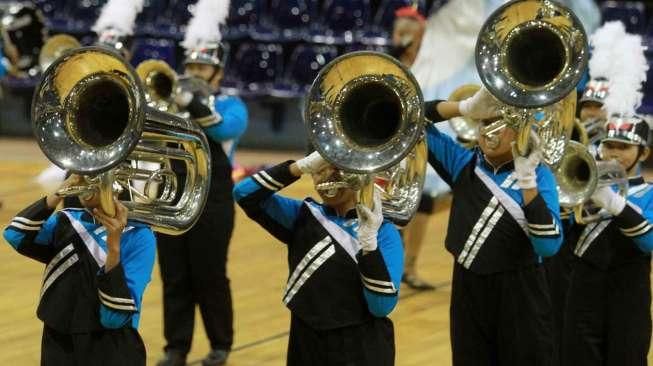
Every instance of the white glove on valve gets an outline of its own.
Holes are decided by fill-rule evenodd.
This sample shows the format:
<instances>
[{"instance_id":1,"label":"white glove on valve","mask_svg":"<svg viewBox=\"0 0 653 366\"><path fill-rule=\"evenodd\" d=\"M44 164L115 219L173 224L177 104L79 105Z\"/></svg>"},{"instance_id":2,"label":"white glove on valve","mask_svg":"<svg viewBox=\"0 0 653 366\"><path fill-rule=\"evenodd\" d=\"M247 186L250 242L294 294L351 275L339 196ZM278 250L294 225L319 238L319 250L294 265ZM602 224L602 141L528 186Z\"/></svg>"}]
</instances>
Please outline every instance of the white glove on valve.
<instances>
[{"instance_id":1,"label":"white glove on valve","mask_svg":"<svg viewBox=\"0 0 653 366\"><path fill-rule=\"evenodd\" d=\"M497 117L500 115L500 103L485 87L481 87L473 96L459 102L459 110L462 116L474 119L487 119Z\"/></svg>"},{"instance_id":2,"label":"white glove on valve","mask_svg":"<svg viewBox=\"0 0 653 366\"><path fill-rule=\"evenodd\" d=\"M307 174L315 173L326 167L329 163L325 160L322 157L316 150L314 152L305 157L301 159L296 161L297 166L302 173Z\"/></svg>"},{"instance_id":3,"label":"white glove on valve","mask_svg":"<svg viewBox=\"0 0 653 366\"><path fill-rule=\"evenodd\" d=\"M519 155L513 141L512 152L514 161L515 177L517 180L518 186L522 189L532 189L537 187L537 180L536 169L541 160L541 153L538 149L533 151L527 156L523 156Z\"/></svg>"},{"instance_id":4,"label":"white glove on valve","mask_svg":"<svg viewBox=\"0 0 653 366\"><path fill-rule=\"evenodd\" d=\"M377 237L378 231L383 222L382 205L380 194L378 190L375 190L373 199L374 205L373 210L361 204L357 204L356 209L358 216L359 223L357 236L360 244L364 252L371 252L377 249Z\"/></svg>"},{"instance_id":5,"label":"white glove on valve","mask_svg":"<svg viewBox=\"0 0 653 366\"><path fill-rule=\"evenodd\" d=\"M616 216L620 214L624 209L626 205L626 200L609 186L603 186L595 191L592 195L591 200L597 205L603 208L611 214L611 215Z\"/></svg>"}]
</instances>

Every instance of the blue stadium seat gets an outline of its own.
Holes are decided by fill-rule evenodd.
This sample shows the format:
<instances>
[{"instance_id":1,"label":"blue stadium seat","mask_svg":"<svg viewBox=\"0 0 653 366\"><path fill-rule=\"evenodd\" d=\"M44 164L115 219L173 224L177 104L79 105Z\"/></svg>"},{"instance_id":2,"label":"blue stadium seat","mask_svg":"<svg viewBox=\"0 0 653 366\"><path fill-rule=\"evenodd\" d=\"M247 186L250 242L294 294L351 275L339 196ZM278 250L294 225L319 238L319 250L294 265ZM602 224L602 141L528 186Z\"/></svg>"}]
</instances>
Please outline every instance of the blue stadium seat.
<instances>
[{"instance_id":1,"label":"blue stadium seat","mask_svg":"<svg viewBox=\"0 0 653 366\"><path fill-rule=\"evenodd\" d=\"M150 59L157 59L162 60L169 64L174 69L176 69L176 44L174 41L166 39L138 38L134 41L133 48L133 55L131 61L132 65L136 66L142 61Z\"/></svg>"},{"instance_id":2,"label":"blue stadium seat","mask_svg":"<svg viewBox=\"0 0 653 366\"><path fill-rule=\"evenodd\" d=\"M230 12L228 17L226 30L224 33L224 38L230 40L236 40L246 38L260 25L266 10L266 5L264 0L232 0L230 4Z\"/></svg>"},{"instance_id":3,"label":"blue stadium seat","mask_svg":"<svg viewBox=\"0 0 653 366\"><path fill-rule=\"evenodd\" d=\"M242 96L258 96L268 94L277 79L281 75L283 67L283 49L281 45L277 44L266 44L242 43L238 48L229 66L230 79L226 81L236 85L235 87Z\"/></svg>"},{"instance_id":4,"label":"blue stadium seat","mask_svg":"<svg viewBox=\"0 0 653 366\"><path fill-rule=\"evenodd\" d=\"M68 8L64 12L69 19L69 27L68 32L73 33L80 33L89 32L99 15L101 9L104 4L104 1L95 0L93 1L72 2L75 4L68 4Z\"/></svg>"},{"instance_id":5,"label":"blue stadium seat","mask_svg":"<svg viewBox=\"0 0 653 366\"><path fill-rule=\"evenodd\" d=\"M293 51L285 68L283 77L279 82L275 83L274 87L270 94L273 96L286 98L297 97L304 95L321 69L329 62L338 56L338 51L335 46L323 45L314 45L300 44Z\"/></svg>"},{"instance_id":6,"label":"blue stadium seat","mask_svg":"<svg viewBox=\"0 0 653 366\"><path fill-rule=\"evenodd\" d=\"M641 34L645 32L646 28L646 9L643 2L637 1L607 1L601 4L601 8L602 18L604 22L615 20L620 20L625 24L627 32Z\"/></svg>"},{"instance_id":7,"label":"blue stadium seat","mask_svg":"<svg viewBox=\"0 0 653 366\"><path fill-rule=\"evenodd\" d=\"M312 30L308 38L311 42L331 44L347 44L355 42L365 31L365 27L369 22L370 0L325 0L322 10L321 17L321 27Z\"/></svg>"},{"instance_id":8,"label":"blue stadium seat","mask_svg":"<svg viewBox=\"0 0 653 366\"><path fill-rule=\"evenodd\" d=\"M268 33L262 35L260 31L255 31L251 36L258 40L285 42L293 42L302 40L306 38L308 34L308 30L314 25L317 20L319 9L318 0L271 0L269 15L264 23L268 23L265 29Z\"/></svg>"},{"instance_id":9,"label":"blue stadium seat","mask_svg":"<svg viewBox=\"0 0 653 366\"><path fill-rule=\"evenodd\" d=\"M643 114L653 114L653 67L649 67L647 74L647 80L644 84L642 88L643 95L642 105L638 108L638 113ZM653 38L648 38L646 41L647 48L646 55L649 65L653 65Z\"/></svg>"}]
</instances>

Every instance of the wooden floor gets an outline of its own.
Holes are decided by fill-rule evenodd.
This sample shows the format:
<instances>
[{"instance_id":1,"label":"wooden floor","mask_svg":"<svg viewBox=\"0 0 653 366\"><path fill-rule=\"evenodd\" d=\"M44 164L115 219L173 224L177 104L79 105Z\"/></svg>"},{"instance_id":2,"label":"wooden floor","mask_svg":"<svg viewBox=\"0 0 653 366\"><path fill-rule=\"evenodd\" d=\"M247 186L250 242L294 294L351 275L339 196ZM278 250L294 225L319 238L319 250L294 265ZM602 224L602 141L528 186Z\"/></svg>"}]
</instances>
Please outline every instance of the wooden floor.
<instances>
[{"instance_id":1,"label":"wooden floor","mask_svg":"<svg viewBox=\"0 0 653 366\"><path fill-rule=\"evenodd\" d=\"M257 365L284 365L290 314L280 301L287 272L284 247L247 218L238 210L235 230L231 243L228 266L233 291L235 342L228 366ZM448 211L440 210L431 220L427 234L430 239L424 246L419 269L424 278L439 285L436 291L418 293L402 287L400 303L391 316L395 324L397 351L397 365L450 365L448 310L450 293L451 257L445 251L442 244L446 230ZM35 314L43 266L20 256L8 245L0 245L0 365L37 365L39 361L41 324ZM0 139L0 199L4 204L0 211L0 223L2 227L16 212L42 195L41 187L33 183L33 178L48 164L33 141ZM154 269L152 282L145 293L140 328L148 353L148 365L153 365L161 355L164 342L162 334L162 290L158 267ZM271 153L241 152L236 160L244 164L280 162L297 156L291 153ZM198 312L193 346L188 362L197 365L209 349ZM299 198L312 193L309 180L302 180L287 189L287 194Z\"/></svg>"}]
</instances>

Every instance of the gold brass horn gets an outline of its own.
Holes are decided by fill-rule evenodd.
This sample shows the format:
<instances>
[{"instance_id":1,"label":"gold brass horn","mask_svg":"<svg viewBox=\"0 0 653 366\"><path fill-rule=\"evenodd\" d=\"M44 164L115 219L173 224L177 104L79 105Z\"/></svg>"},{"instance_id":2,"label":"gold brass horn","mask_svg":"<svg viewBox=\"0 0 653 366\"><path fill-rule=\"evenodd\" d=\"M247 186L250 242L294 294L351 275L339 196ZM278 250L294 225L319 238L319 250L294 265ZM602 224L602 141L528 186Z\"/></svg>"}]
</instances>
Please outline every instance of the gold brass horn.
<instances>
[{"instance_id":1,"label":"gold brass horn","mask_svg":"<svg viewBox=\"0 0 653 366\"><path fill-rule=\"evenodd\" d=\"M601 139L605 137L605 131L603 127L606 119L593 118L581 122L580 119L575 119L571 139L580 143L586 146L596 145Z\"/></svg>"},{"instance_id":2,"label":"gold brass horn","mask_svg":"<svg viewBox=\"0 0 653 366\"><path fill-rule=\"evenodd\" d=\"M526 155L531 124L546 118L538 118L535 114L543 112L537 108L549 106L563 99L571 93L586 70L588 59L587 36L581 23L572 11L561 5L549 0L513 0L498 8L482 26L476 45L476 65L480 77L487 90L505 105L502 112L504 119L501 123L520 131L517 141L517 150ZM489 130L495 130L501 126L497 125Z\"/></svg>"},{"instance_id":3,"label":"gold brass horn","mask_svg":"<svg viewBox=\"0 0 653 366\"><path fill-rule=\"evenodd\" d=\"M329 63L320 71L308 94L305 111L305 120L310 142L325 159L347 174L344 180L359 190L359 200L365 204L371 205L374 188L382 190L383 215L401 225L407 224L416 211L424 181L427 151L424 136L423 98L419 87L410 71L394 59L382 53L362 51L350 53L339 57ZM334 187L324 186L325 191Z\"/></svg>"},{"instance_id":4,"label":"gold brass horn","mask_svg":"<svg viewBox=\"0 0 653 366\"><path fill-rule=\"evenodd\" d=\"M177 86L177 74L165 61L150 59L142 62L136 67L136 72L141 79L146 89L146 101L150 107L171 113L176 113L177 109L174 100L174 92Z\"/></svg>"},{"instance_id":5,"label":"gold brass horn","mask_svg":"<svg viewBox=\"0 0 653 366\"><path fill-rule=\"evenodd\" d=\"M150 224L154 230L170 234L180 234L191 228L199 217L207 198L210 176L210 154L207 140L201 128L188 120L148 107L145 102L144 89L137 74L120 56L106 49L97 47L84 47L68 52L58 59L48 68L36 90L32 105L32 127L40 147L45 154L55 165L85 177L86 183L58 193L65 195L100 193L102 209L113 216L114 211L113 196L116 188L126 190L131 199L122 202L129 208L129 218ZM171 165L176 160L187 166L184 187L177 187L179 181ZM157 168L132 167L133 162L145 162ZM142 192L134 187L138 181L146 187ZM159 189L150 189L152 185L158 185Z\"/></svg>"},{"instance_id":6,"label":"gold brass horn","mask_svg":"<svg viewBox=\"0 0 653 366\"><path fill-rule=\"evenodd\" d=\"M58 58L63 55L64 52L81 47L80 42L75 38L69 35L63 34L59 34L49 38L42 47L39 56L39 63L40 67L43 72Z\"/></svg>"},{"instance_id":7,"label":"gold brass horn","mask_svg":"<svg viewBox=\"0 0 653 366\"><path fill-rule=\"evenodd\" d=\"M479 136L479 121L470 118L462 117L455 117L448 120L451 127L457 135L460 140L470 144L476 144ZM449 96L448 101L460 101L468 98L474 95L480 88L480 86L476 84L465 84L454 90Z\"/></svg>"},{"instance_id":8,"label":"gold brass horn","mask_svg":"<svg viewBox=\"0 0 653 366\"><path fill-rule=\"evenodd\" d=\"M554 171L558 186L559 198L561 207L573 210L576 221L582 224L600 220L606 217L602 211L597 213L598 209L588 207L591 196L599 187L617 185L622 196L627 194L627 178L625 170L617 161L597 161L589 152L587 147L576 141L570 141L567 145L565 153Z\"/></svg>"}]
</instances>

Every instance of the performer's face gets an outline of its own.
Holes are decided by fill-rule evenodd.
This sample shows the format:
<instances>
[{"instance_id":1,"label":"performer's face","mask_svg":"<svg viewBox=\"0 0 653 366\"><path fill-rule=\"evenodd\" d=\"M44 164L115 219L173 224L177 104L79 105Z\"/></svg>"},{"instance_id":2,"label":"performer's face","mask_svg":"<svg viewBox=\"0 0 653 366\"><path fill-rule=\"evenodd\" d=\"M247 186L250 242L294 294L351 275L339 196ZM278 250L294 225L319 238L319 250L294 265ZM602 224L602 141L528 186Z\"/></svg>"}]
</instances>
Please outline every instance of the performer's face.
<instances>
[{"instance_id":1,"label":"performer's face","mask_svg":"<svg viewBox=\"0 0 653 366\"><path fill-rule=\"evenodd\" d=\"M350 202L351 201L355 201L356 197L356 193L354 190L347 188L339 188L328 191L326 190L317 190L320 196L325 204L332 207L342 205ZM314 184L316 187L321 184L332 182L340 182L341 180L340 172L336 167L329 165L318 172L311 174Z\"/></svg>"},{"instance_id":2,"label":"performer's face","mask_svg":"<svg viewBox=\"0 0 653 366\"><path fill-rule=\"evenodd\" d=\"M490 135L479 134L479 146L487 158L500 160L501 158L512 156L512 147L511 143L516 139L516 131L511 128L506 127ZM482 120L481 126L486 126L500 119L498 118Z\"/></svg>"},{"instance_id":3,"label":"performer's face","mask_svg":"<svg viewBox=\"0 0 653 366\"><path fill-rule=\"evenodd\" d=\"M626 170L629 175L635 173L637 162L641 162L647 159L650 152L650 150L647 146L641 154L639 154L640 147L636 145L613 141L603 141L600 146L600 155L603 160L615 160Z\"/></svg>"},{"instance_id":4,"label":"performer's face","mask_svg":"<svg viewBox=\"0 0 653 366\"><path fill-rule=\"evenodd\" d=\"M216 73L215 66L210 65L198 63L190 63L185 65L185 74L196 77L202 79L206 81L213 87L217 89L220 85L221 80L223 76L223 70L219 69Z\"/></svg>"},{"instance_id":5,"label":"performer's face","mask_svg":"<svg viewBox=\"0 0 653 366\"><path fill-rule=\"evenodd\" d=\"M580 113L580 117L579 115L581 121L585 121L589 119L595 119L593 118L602 119L607 119L607 112L602 108L602 104L597 102L591 101L585 101L581 106Z\"/></svg>"}]
</instances>

